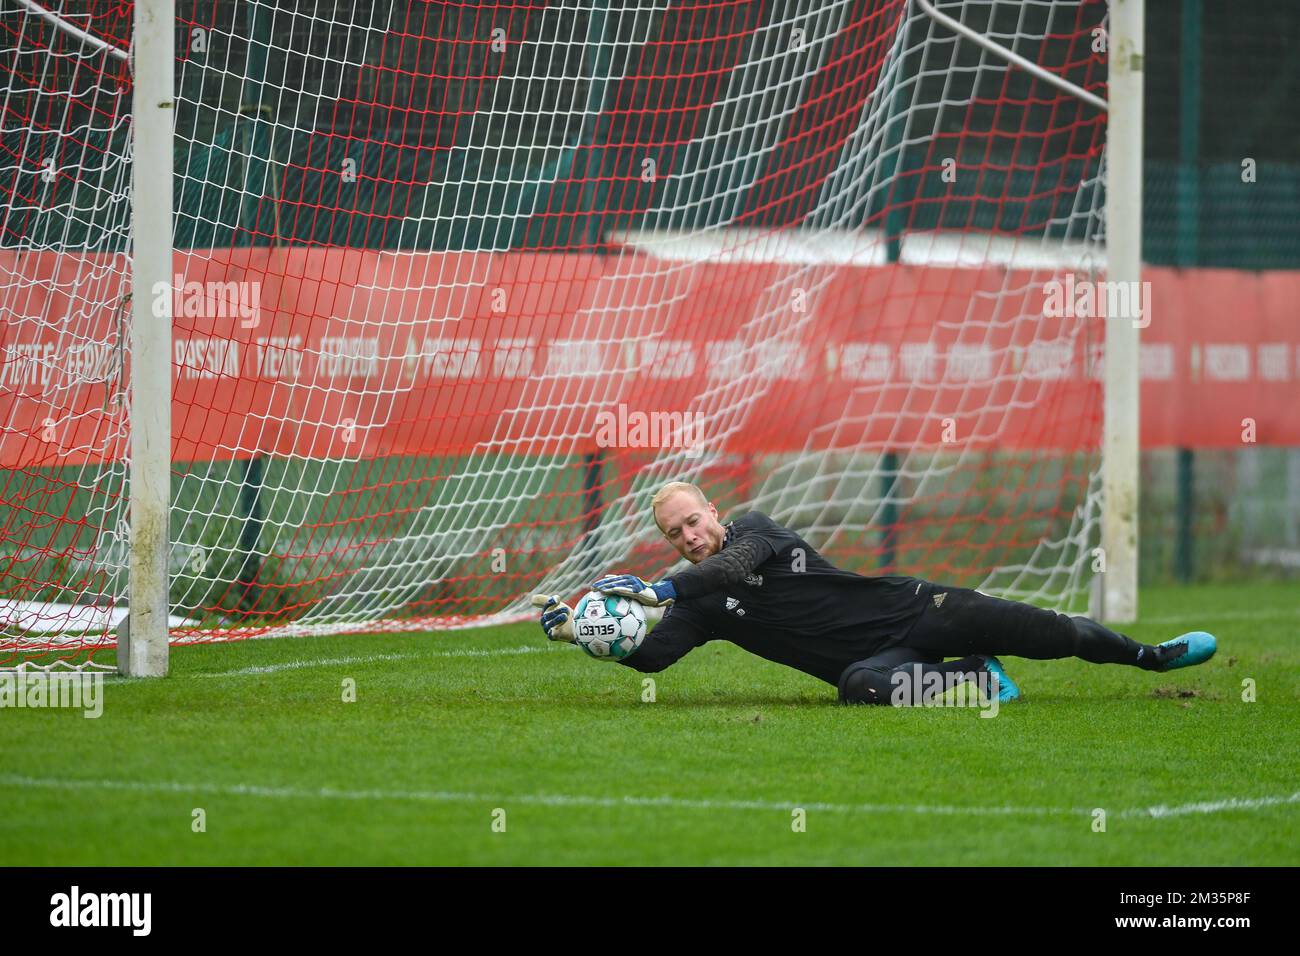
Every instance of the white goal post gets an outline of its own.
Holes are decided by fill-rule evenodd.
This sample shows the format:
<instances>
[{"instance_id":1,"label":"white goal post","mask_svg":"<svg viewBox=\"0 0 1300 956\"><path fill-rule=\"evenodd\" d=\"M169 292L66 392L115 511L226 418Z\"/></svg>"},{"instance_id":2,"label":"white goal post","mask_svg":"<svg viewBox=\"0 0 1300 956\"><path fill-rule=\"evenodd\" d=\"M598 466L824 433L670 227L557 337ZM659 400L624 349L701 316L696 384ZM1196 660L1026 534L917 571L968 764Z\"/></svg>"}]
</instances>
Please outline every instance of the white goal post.
<instances>
[{"instance_id":1,"label":"white goal post","mask_svg":"<svg viewBox=\"0 0 1300 956\"><path fill-rule=\"evenodd\" d=\"M1095 616L1114 623L1132 623L1138 617L1139 405L1139 330L1143 317L1139 315L1110 315L1106 319L1105 398L1102 459L1103 499L1101 538L1106 570L1100 576L1100 604L1092 609ZM1144 0L1110 0L1107 150L1107 243L1108 279L1141 289L1144 57Z\"/></svg>"},{"instance_id":2,"label":"white goal post","mask_svg":"<svg viewBox=\"0 0 1300 956\"><path fill-rule=\"evenodd\" d=\"M129 614L119 632L118 669L124 676L165 677L169 663L169 568L172 443L172 390L173 164L175 0L136 0L133 41L133 152L131 218L132 255L130 435Z\"/></svg>"}]
</instances>

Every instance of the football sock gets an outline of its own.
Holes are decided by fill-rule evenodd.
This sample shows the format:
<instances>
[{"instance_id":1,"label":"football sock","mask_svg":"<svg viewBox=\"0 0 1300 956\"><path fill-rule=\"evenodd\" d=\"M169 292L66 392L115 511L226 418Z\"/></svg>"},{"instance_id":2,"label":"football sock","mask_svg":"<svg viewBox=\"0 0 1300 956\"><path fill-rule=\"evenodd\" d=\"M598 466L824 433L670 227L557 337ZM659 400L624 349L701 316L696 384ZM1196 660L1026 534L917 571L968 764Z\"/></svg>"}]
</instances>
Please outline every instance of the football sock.
<instances>
[{"instance_id":1,"label":"football sock","mask_svg":"<svg viewBox=\"0 0 1300 956\"><path fill-rule=\"evenodd\" d=\"M1188 652L1188 644L1184 642L1175 645L1162 647L1156 646L1143 645L1143 650L1138 664L1145 669L1155 671L1162 671L1168 668L1169 663Z\"/></svg>"},{"instance_id":2,"label":"football sock","mask_svg":"<svg viewBox=\"0 0 1300 956\"><path fill-rule=\"evenodd\" d=\"M1074 655L1094 663L1117 663L1126 664L1148 670L1162 670L1165 661L1154 646L1141 644L1086 617L1071 617L1076 635Z\"/></svg>"}]
</instances>

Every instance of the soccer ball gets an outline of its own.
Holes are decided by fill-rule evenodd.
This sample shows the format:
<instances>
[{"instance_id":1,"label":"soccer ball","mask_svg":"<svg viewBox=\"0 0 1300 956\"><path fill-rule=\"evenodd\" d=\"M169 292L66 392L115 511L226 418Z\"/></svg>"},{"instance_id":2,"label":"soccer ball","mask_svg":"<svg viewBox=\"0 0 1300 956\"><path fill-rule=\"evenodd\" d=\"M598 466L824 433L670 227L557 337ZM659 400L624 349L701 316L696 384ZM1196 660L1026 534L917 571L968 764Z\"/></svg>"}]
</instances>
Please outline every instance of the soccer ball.
<instances>
[{"instance_id":1,"label":"soccer ball","mask_svg":"<svg viewBox=\"0 0 1300 956\"><path fill-rule=\"evenodd\" d=\"M623 597L592 591L580 599L574 610L574 628L576 643L591 656L599 659L614 660L625 658L638 649L647 633L646 616L640 603Z\"/></svg>"}]
</instances>

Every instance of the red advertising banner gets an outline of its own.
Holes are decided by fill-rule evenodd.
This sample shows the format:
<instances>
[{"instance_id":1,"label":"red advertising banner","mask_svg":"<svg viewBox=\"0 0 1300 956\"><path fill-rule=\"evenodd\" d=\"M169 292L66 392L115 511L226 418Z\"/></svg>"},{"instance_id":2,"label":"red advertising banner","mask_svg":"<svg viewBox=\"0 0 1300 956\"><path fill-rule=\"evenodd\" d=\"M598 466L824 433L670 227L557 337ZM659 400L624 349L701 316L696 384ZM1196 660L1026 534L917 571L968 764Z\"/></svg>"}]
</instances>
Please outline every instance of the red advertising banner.
<instances>
[{"instance_id":1,"label":"red advertising banner","mask_svg":"<svg viewBox=\"0 0 1300 956\"><path fill-rule=\"evenodd\" d=\"M1046 272L906 265L858 266L755 262L673 262L642 256L395 252L298 248L214 250L200 257L178 252L173 287L173 457L179 461L242 458L261 453L324 458L587 451L638 428L688 428L710 448L732 452L930 446L1083 449L1098 447L1101 430L1102 320L1085 284L1045 285ZM1143 446L1238 447L1245 441L1300 445L1300 274L1150 268L1141 357ZM120 460L126 449L126 261L119 256L0 252L0 262L21 291L0 328L0 465L7 468ZM169 290L159 289L153 305L163 309Z\"/></svg>"}]
</instances>

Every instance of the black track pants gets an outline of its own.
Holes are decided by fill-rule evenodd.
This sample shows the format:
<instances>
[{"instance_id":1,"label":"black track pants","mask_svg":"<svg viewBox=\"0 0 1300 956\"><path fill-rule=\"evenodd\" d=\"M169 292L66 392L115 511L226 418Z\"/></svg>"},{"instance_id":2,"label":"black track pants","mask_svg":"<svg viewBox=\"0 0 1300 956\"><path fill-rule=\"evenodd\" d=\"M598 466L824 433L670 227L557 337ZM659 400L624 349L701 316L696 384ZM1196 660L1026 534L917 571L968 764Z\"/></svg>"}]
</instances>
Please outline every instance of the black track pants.
<instances>
[{"instance_id":1,"label":"black track pants","mask_svg":"<svg viewBox=\"0 0 1300 956\"><path fill-rule=\"evenodd\" d=\"M1025 604L990 597L966 588L935 589L931 603L900 644L847 667L839 681L840 700L851 703L890 703L894 672L920 664L922 672L969 672L980 668L979 657L1007 655L1035 659L1076 657L1094 663L1119 663L1157 670L1158 662L1154 648L1138 643L1087 618L1064 615ZM958 657L962 660L943 663L945 657Z\"/></svg>"}]
</instances>

